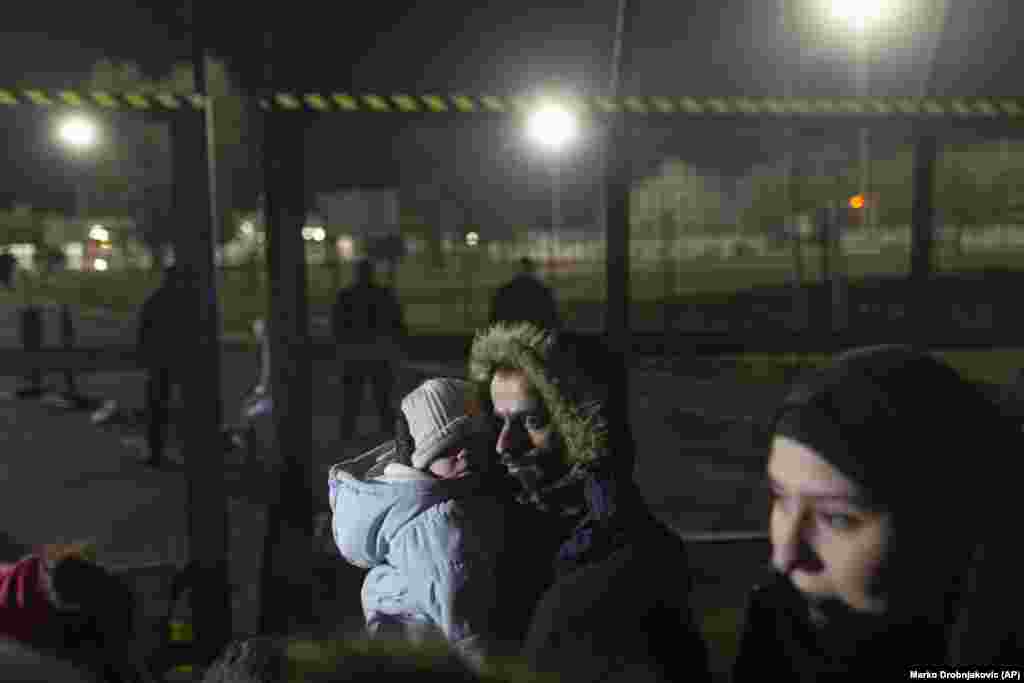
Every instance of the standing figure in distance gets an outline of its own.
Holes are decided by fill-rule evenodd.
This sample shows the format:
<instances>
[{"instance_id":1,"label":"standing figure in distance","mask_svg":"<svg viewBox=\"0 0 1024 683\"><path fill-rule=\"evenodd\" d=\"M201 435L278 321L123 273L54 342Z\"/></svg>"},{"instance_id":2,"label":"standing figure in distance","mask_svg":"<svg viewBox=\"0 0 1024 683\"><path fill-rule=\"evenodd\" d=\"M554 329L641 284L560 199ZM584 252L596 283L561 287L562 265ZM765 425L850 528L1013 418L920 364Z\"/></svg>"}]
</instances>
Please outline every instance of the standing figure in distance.
<instances>
[{"instance_id":1,"label":"standing figure in distance","mask_svg":"<svg viewBox=\"0 0 1024 683\"><path fill-rule=\"evenodd\" d=\"M555 298L551 290L536 277L534 263L530 258L524 257L520 260L521 272L497 290L492 303L491 324L502 322L506 323L529 322L542 329L554 331L560 330L561 323Z\"/></svg>"},{"instance_id":2,"label":"standing figure in distance","mask_svg":"<svg viewBox=\"0 0 1024 683\"><path fill-rule=\"evenodd\" d=\"M166 443L172 387L181 383L182 379L176 359L180 356L182 330L185 326L182 321L185 308L184 279L180 267L172 265L165 270L162 283L144 302L140 314L137 338L137 349L141 363L147 372L146 389L147 426L146 435L148 450L147 465L159 466L162 460Z\"/></svg>"},{"instance_id":3,"label":"standing figure in distance","mask_svg":"<svg viewBox=\"0 0 1024 683\"><path fill-rule=\"evenodd\" d=\"M13 255L6 251L0 254L0 284L10 290L14 290L14 277L16 273L16 268L17 264L16 259Z\"/></svg>"},{"instance_id":4,"label":"standing figure in distance","mask_svg":"<svg viewBox=\"0 0 1024 683\"><path fill-rule=\"evenodd\" d=\"M369 381L372 385L382 432L390 432L393 428L396 416L390 400L395 379L394 368L401 341L406 332L401 308L393 291L374 282L374 267L372 262L364 259L356 264L356 284L339 292L332 310L332 329L338 347L343 389L343 400L340 435L343 442L354 438L364 383Z\"/></svg>"}]
</instances>

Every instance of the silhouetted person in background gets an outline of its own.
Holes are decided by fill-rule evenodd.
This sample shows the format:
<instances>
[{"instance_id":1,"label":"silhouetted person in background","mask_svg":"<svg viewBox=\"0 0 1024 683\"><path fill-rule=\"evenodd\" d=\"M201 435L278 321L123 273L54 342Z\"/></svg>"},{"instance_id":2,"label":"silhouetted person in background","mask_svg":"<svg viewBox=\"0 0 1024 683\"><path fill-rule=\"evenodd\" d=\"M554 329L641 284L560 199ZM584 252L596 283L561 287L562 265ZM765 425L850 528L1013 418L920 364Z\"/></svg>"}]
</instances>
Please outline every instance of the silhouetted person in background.
<instances>
[{"instance_id":1,"label":"silhouetted person in background","mask_svg":"<svg viewBox=\"0 0 1024 683\"><path fill-rule=\"evenodd\" d=\"M361 259L356 266L356 280L354 285L339 292L332 310L332 329L338 347L343 389L343 399L340 438L348 441L354 436L364 384L369 381L372 385L382 432L390 433L394 426L396 417L391 398L394 381L394 365L397 359L400 341L406 331L400 306L393 290L375 284L373 262Z\"/></svg>"},{"instance_id":2,"label":"silhouetted person in background","mask_svg":"<svg viewBox=\"0 0 1024 683\"><path fill-rule=\"evenodd\" d=\"M497 290L492 303L491 324L502 322L508 323L529 322L543 329L559 330L561 326L557 305L552 291L535 276L535 267L531 258L525 257L520 260L521 272L510 281Z\"/></svg>"},{"instance_id":3,"label":"silhouetted person in background","mask_svg":"<svg viewBox=\"0 0 1024 683\"><path fill-rule=\"evenodd\" d=\"M181 353L182 319L184 309L183 274L178 266L170 266L165 270L163 282L144 302L140 314L137 341L137 349L141 363L147 372L146 390L147 428L146 435L148 454L146 464L156 466L162 461L166 442L172 386L181 383L180 370L177 361Z\"/></svg>"},{"instance_id":4,"label":"silhouetted person in background","mask_svg":"<svg viewBox=\"0 0 1024 683\"><path fill-rule=\"evenodd\" d=\"M8 252L0 253L0 284L9 289L14 289L14 277L16 270L16 260L14 256Z\"/></svg>"}]
</instances>

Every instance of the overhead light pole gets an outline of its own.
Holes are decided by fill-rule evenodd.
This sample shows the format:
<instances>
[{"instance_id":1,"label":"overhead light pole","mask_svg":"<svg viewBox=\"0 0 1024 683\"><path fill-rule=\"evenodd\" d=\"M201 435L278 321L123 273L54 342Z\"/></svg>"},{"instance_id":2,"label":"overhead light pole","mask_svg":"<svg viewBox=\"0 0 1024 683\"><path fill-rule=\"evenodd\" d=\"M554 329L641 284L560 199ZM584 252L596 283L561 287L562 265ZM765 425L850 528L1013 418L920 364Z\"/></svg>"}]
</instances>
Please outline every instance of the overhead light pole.
<instances>
[{"instance_id":1,"label":"overhead light pole","mask_svg":"<svg viewBox=\"0 0 1024 683\"><path fill-rule=\"evenodd\" d=\"M84 157L97 146L99 137L99 127L93 119L81 114L73 114L62 120L58 127L58 138L66 148L71 150L77 164L75 185L76 189L75 214L83 229L89 210L86 184L87 170ZM75 347L75 334L73 320L69 304L65 301L60 304L60 320L62 347L69 350ZM84 399L78 392L74 371L69 369L64 372L65 380L65 400L74 404L80 404ZM107 263L100 259L95 259L97 269L105 269ZM45 267L49 270L50 266L49 261Z\"/></svg>"},{"instance_id":2,"label":"overhead light pole","mask_svg":"<svg viewBox=\"0 0 1024 683\"><path fill-rule=\"evenodd\" d=\"M869 71L870 45L870 32L883 18L889 9L887 0L831 0L831 5L833 17L844 23L853 31L854 39L856 93L858 97L867 97L870 92ZM858 156L859 162L858 185L858 194L869 198L870 172L870 130L865 126L861 126L858 131ZM875 210L872 202L868 201L865 211L865 225L870 227Z\"/></svg>"},{"instance_id":3,"label":"overhead light pole","mask_svg":"<svg viewBox=\"0 0 1024 683\"><path fill-rule=\"evenodd\" d=\"M553 259L555 244L562 228L561 191L561 165L566 151L579 138L579 124L576 114L569 108L555 101L546 101L530 114L527 120L527 134L535 144L548 152L551 160L552 188L551 223L549 251L549 258Z\"/></svg>"}]
</instances>

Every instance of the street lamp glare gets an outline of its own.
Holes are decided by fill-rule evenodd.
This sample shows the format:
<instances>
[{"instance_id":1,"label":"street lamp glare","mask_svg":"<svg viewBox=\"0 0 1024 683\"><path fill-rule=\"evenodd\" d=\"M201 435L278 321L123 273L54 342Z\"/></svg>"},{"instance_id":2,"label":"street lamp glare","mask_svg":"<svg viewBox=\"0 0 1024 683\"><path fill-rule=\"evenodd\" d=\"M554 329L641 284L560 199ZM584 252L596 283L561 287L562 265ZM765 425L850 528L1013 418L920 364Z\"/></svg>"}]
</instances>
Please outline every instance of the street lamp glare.
<instances>
[{"instance_id":1,"label":"street lamp glare","mask_svg":"<svg viewBox=\"0 0 1024 683\"><path fill-rule=\"evenodd\" d=\"M72 146L78 148L85 148L91 146L95 142L97 134L96 125L90 120L81 116L73 116L63 121L59 129L59 134L62 140Z\"/></svg>"},{"instance_id":2,"label":"street lamp glare","mask_svg":"<svg viewBox=\"0 0 1024 683\"><path fill-rule=\"evenodd\" d=\"M835 18L853 24L857 30L863 30L867 25L880 20L885 10L886 0L831 0L832 13Z\"/></svg>"},{"instance_id":3,"label":"street lamp glare","mask_svg":"<svg viewBox=\"0 0 1024 683\"><path fill-rule=\"evenodd\" d=\"M555 104L547 104L533 112L529 117L527 123L528 134L537 144L556 150L562 149L576 139L578 132L578 128L575 115L565 107Z\"/></svg>"}]
</instances>

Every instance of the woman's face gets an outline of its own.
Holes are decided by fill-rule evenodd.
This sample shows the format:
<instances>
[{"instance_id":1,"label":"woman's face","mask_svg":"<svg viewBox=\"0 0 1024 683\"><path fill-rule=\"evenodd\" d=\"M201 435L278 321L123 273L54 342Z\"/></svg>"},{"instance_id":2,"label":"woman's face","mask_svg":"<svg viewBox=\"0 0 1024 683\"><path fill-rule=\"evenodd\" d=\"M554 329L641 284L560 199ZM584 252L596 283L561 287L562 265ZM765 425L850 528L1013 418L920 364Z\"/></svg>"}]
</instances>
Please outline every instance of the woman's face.
<instances>
[{"instance_id":1,"label":"woman's face","mask_svg":"<svg viewBox=\"0 0 1024 683\"><path fill-rule=\"evenodd\" d=\"M878 614L887 611L887 601L881 589L881 576L891 537L891 514L868 507L859 488L813 450L793 440L778 435L773 441L767 471L772 503L770 521L773 566L790 579L793 585L813 603L837 599L855 611Z\"/></svg>"}]
</instances>

